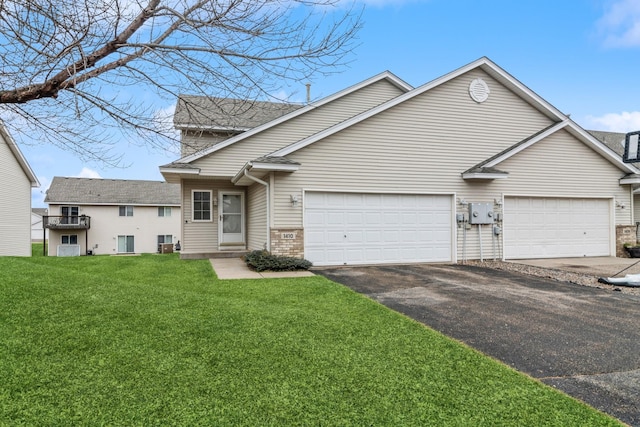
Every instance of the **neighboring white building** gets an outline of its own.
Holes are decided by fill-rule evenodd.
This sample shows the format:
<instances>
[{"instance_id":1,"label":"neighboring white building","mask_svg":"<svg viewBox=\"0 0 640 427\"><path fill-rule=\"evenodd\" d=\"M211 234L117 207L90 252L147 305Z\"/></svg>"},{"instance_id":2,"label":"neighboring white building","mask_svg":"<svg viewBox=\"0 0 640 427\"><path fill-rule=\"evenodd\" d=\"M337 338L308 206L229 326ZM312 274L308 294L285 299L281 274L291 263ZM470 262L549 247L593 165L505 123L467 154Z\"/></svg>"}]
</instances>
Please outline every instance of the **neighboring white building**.
<instances>
[{"instance_id":1,"label":"neighboring white building","mask_svg":"<svg viewBox=\"0 0 640 427\"><path fill-rule=\"evenodd\" d=\"M40 185L34 173L16 144L0 121L0 216L2 220L0 224L0 256L31 256L31 225L30 221L31 207L31 189Z\"/></svg>"},{"instance_id":2,"label":"neighboring white building","mask_svg":"<svg viewBox=\"0 0 640 427\"><path fill-rule=\"evenodd\" d=\"M44 228L43 223L43 217L49 214L46 208L32 208L31 219L31 242L41 242L48 239L48 230Z\"/></svg>"},{"instance_id":3,"label":"neighboring white building","mask_svg":"<svg viewBox=\"0 0 640 427\"><path fill-rule=\"evenodd\" d=\"M48 253L51 256L61 255L158 253L159 244L170 244L174 246L180 239L180 186L158 181L101 179L54 177L44 201L49 205L48 214L45 218L45 226L50 231Z\"/></svg>"}]
</instances>

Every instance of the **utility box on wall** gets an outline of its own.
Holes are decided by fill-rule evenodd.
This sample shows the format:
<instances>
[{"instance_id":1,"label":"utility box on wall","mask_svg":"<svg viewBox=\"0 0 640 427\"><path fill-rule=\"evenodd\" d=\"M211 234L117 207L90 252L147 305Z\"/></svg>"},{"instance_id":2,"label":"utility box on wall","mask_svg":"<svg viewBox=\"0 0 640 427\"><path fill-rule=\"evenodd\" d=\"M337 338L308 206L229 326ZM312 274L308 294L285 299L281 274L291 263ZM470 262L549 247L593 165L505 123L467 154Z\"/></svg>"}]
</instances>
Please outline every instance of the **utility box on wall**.
<instances>
[{"instance_id":1,"label":"utility box on wall","mask_svg":"<svg viewBox=\"0 0 640 427\"><path fill-rule=\"evenodd\" d=\"M469 224L494 224L494 218L493 205L490 203L469 203Z\"/></svg>"}]
</instances>

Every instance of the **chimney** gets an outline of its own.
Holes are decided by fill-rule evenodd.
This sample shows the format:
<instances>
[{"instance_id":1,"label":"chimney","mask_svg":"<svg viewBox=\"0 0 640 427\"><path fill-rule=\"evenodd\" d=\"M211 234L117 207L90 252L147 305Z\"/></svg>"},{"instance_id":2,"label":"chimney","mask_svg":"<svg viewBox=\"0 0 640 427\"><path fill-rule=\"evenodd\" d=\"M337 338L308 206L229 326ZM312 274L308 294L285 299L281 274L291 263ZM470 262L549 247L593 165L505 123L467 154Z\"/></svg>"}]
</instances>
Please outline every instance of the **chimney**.
<instances>
[{"instance_id":1,"label":"chimney","mask_svg":"<svg viewBox=\"0 0 640 427\"><path fill-rule=\"evenodd\" d=\"M306 83L306 102L309 103L310 103L311 95L311 91L310 93L311 87L311 83Z\"/></svg>"}]
</instances>

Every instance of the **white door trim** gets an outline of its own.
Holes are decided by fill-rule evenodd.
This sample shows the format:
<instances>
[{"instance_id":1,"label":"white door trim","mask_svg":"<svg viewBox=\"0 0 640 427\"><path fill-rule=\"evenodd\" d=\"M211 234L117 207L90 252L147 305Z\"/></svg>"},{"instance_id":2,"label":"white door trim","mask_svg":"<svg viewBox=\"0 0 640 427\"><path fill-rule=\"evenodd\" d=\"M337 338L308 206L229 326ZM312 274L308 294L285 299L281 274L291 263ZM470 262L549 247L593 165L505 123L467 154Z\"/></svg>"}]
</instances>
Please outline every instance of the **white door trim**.
<instances>
[{"instance_id":1,"label":"white door trim","mask_svg":"<svg viewBox=\"0 0 640 427\"><path fill-rule=\"evenodd\" d=\"M240 191L219 190L218 195L218 238L220 250L239 249L243 249L246 247L245 234L245 219L244 192ZM240 206L231 206L233 212L225 212L225 196L238 196Z\"/></svg>"}]
</instances>

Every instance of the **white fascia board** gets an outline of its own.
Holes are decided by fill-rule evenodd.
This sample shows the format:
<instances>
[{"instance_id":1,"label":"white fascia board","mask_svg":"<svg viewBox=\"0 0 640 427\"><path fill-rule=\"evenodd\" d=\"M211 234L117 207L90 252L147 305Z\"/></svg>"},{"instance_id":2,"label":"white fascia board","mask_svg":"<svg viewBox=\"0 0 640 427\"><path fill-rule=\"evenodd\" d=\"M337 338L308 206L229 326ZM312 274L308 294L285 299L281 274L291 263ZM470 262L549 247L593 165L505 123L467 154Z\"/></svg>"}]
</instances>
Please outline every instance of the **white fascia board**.
<instances>
[{"instance_id":1,"label":"white fascia board","mask_svg":"<svg viewBox=\"0 0 640 427\"><path fill-rule=\"evenodd\" d=\"M200 169L190 169L176 168L160 167L159 169L162 174L166 173L183 175L199 175L200 173Z\"/></svg>"},{"instance_id":2,"label":"white fascia board","mask_svg":"<svg viewBox=\"0 0 640 427\"><path fill-rule=\"evenodd\" d=\"M386 79L399 88L408 92L414 88L389 71L385 71L361 82L335 93L316 102L310 103L306 106L298 109L264 124L251 129L236 136L214 145L200 152L179 159L178 162L185 163L189 163L247 138L305 113L351 93L378 81Z\"/></svg>"},{"instance_id":3,"label":"white fascia board","mask_svg":"<svg viewBox=\"0 0 640 427\"><path fill-rule=\"evenodd\" d=\"M484 167L494 167L505 160L511 157L527 148L545 138L551 135L561 129L569 125L569 120L564 121L559 123L526 142L506 152L502 155L494 159L487 163L482 165Z\"/></svg>"},{"instance_id":4,"label":"white fascia board","mask_svg":"<svg viewBox=\"0 0 640 427\"><path fill-rule=\"evenodd\" d=\"M488 58L487 57L483 57L473 63L480 67L491 76L517 93L524 98L528 98L528 101L535 105L536 104L552 116L559 120L563 120L568 119L566 115L518 80Z\"/></svg>"},{"instance_id":5,"label":"white fascia board","mask_svg":"<svg viewBox=\"0 0 640 427\"><path fill-rule=\"evenodd\" d=\"M508 174L504 173L505 174L495 173L463 173L462 178L466 180L469 179L480 179L485 180L502 179L506 179L508 178Z\"/></svg>"},{"instance_id":6,"label":"white fascia board","mask_svg":"<svg viewBox=\"0 0 640 427\"><path fill-rule=\"evenodd\" d=\"M276 171L289 172L294 172L299 169L299 165L287 164L282 164L260 163L252 163L249 169L252 170Z\"/></svg>"},{"instance_id":7,"label":"white fascia board","mask_svg":"<svg viewBox=\"0 0 640 427\"><path fill-rule=\"evenodd\" d=\"M286 156L319 140L327 137L406 101L458 77L476 68L481 68L486 72L495 76L499 76L503 81L501 83L507 82L513 88L521 91L521 96L529 99L529 101L538 103L541 109L547 110L549 114L559 119L566 120L566 116L560 112L515 79L487 58L484 57L429 82L403 95L401 95L380 105L314 135L271 153L272 156Z\"/></svg>"},{"instance_id":8,"label":"white fascia board","mask_svg":"<svg viewBox=\"0 0 640 427\"><path fill-rule=\"evenodd\" d=\"M288 165L276 164L262 163L247 162L243 166L239 171L231 180L232 183L236 184L239 180L243 178L245 170L249 171L253 170L265 172L269 172L273 171L280 172L294 172L299 169L299 165Z\"/></svg>"},{"instance_id":9,"label":"white fascia board","mask_svg":"<svg viewBox=\"0 0 640 427\"><path fill-rule=\"evenodd\" d=\"M621 184L640 184L640 175L636 176L624 177L619 180L620 185ZM638 190L634 190L634 194L638 194L637 193Z\"/></svg>"},{"instance_id":10,"label":"white fascia board","mask_svg":"<svg viewBox=\"0 0 640 427\"><path fill-rule=\"evenodd\" d=\"M16 143L8 132L3 122L0 120L0 134L3 138L16 159L23 170L25 174L30 181L32 188L36 188L40 187L40 183L31 167Z\"/></svg>"}]
</instances>

